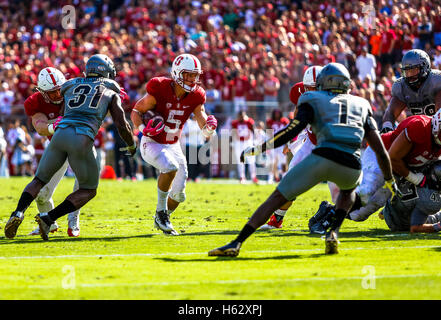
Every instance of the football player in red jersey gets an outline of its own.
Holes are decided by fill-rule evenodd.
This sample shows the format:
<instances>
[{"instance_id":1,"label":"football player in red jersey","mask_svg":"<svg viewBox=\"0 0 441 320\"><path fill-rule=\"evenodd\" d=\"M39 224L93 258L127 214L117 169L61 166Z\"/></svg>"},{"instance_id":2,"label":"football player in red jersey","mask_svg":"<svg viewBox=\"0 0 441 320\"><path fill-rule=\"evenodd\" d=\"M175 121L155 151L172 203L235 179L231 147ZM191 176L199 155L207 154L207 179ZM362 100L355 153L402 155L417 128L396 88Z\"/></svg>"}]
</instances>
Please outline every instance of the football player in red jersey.
<instances>
[{"instance_id":1,"label":"football player in red jersey","mask_svg":"<svg viewBox=\"0 0 441 320\"><path fill-rule=\"evenodd\" d=\"M271 166L271 171L269 174L268 182L271 183L275 180L276 182L280 181L279 172L285 172L287 167L283 167L286 161L286 157L283 151L283 146L276 149L271 149L269 154L272 167ZM279 131L289 124L288 118L284 117L280 109L274 109L272 112L271 118L267 119L266 124L267 130L272 130L273 134Z\"/></svg>"},{"instance_id":2,"label":"football player in red jersey","mask_svg":"<svg viewBox=\"0 0 441 320\"><path fill-rule=\"evenodd\" d=\"M246 111L239 111L237 119L233 120L231 124L232 130L233 149L234 159L238 166L239 179L240 183L245 183L246 179L245 174L245 164L240 161L240 155L244 149L253 145L254 135L254 120L247 115ZM254 183L257 183L258 181L256 174L256 165L254 157L247 157L245 161L248 163L250 171L251 178Z\"/></svg>"},{"instance_id":3,"label":"football player in red jersey","mask_svg":"<svg viewBox=\"0 0 441 320\"><path fill-rule=\"evenodd\" d=\"M288 170L300 162L310 154L317 142L315 135L311 131L309 124L299 135L296 140L288 144L288 147L293 155L293 157L290 162ZM322 68L321 66L311 66L305 71L302 82L297 83L290 89L290 101L296 106L299 99L302 94L307 91L316 91L316 79ZM260 228L262 230L268 230L282 227L283 219L292 202L289 202L274 212L269 221Z\"/></svg>"},{"instance_id":4,"label":"football player in red jersey","mask_svg":"<svg viewBox=\"0 0 441 320\"><path fill-rule=\"evenodd\" d=\"M193 54L181 54L173 61L171 71L171 78L165 77L153 77L146 85L147 94L136 103L131 114L131 119L135 127L143 133L140 144L142 158L148 163L160 171L157 190L158 198L154 225L166 234L178 235L170 221L170 214L186 199L185 188L188 174L186 159L178 142L184 124L192 113L205 137L209 137L214 133L217 126L217 120L213 115L207 116L204 107L206 98L205 91L199 84L199 78L202 72L200 61ZM152 127L150 121L146 126L143 122L143 114L150 110L154 110L164 118L164 124Z\"/></svg>"}]
</instances>

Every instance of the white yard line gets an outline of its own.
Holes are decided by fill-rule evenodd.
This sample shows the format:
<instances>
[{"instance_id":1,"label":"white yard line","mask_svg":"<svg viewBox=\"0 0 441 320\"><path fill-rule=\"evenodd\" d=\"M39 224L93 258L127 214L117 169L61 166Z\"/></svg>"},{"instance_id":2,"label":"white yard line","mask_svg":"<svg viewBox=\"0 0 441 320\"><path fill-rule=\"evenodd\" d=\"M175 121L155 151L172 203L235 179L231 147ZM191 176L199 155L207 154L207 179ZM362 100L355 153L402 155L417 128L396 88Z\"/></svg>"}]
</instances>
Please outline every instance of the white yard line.
<instances>
[{"instance_id":1,"label":"white yard line","mask_svg":"<svg viewBox=\"0 0 441 320\"><path fill-rule=\"evenodd\" d=\"M49 256L51 255L39 256L0 256L0 260L29 259L54 259L77 258L99 258L128 257L137 257L135 256L145 257L177 256L194 255L198 255L207 257L207 252L197 252L175 253L171 252L154 254L152 253L138 253L118 254L114 254L72 255L57 255ZM346 248L339 248L339 251L348 251L371 250L392 250L415 249L421 249L440 248L441 244L439 245L416 246L400 247L374 247L370 248L368 247ZM312 252L323 252L323 248L317 248L315 249L303 249L281 250L244 250L244 253L272 253L276 254L281 253Z\"/></svg>"}]
</instances>

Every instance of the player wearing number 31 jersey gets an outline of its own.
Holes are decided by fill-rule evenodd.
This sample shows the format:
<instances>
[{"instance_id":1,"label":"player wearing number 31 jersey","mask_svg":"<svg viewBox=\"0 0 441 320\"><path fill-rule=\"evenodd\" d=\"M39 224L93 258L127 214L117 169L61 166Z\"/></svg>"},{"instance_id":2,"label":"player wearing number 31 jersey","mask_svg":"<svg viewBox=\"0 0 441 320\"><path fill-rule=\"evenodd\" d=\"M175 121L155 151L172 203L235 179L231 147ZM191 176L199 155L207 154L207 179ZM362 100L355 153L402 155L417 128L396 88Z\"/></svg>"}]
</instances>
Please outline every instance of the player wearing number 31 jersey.
<instances>
[{"instance_id":1,"label":"player wearing number 31 jersey","mask_svg":"<svg viewBox=\"0 0 441 320\"><path fill-rule=\"evenodd\" d=\"M133 123L143 134L140 144L142 158L148 163L160 171L157 190L158 199L154 224L166 234L177 235L169 219L170 214L186 199L185 190L188 175L186 159L178 142L183 127L192 112L203 134L208 137L213 134L217 126L217 121L213 116L209 116L205 113L204 104L206 99L205 90L199 86L199 77L202 72L200 61L194 56L190 54L182 54L175 58L172 65L171 72L172 78L162 77L152 78L146 85L146 95L135 104L131 117ZM160 114L164 121L163 125L158 124L154 127L143 124L143 116L148 110L153 110Z\"/></svg>"},{"instance_id":2,"label":"player wearing number 31 jersey","mask_svg":"<svg viewBox=\"0 0 441 320\"><path fill-rule=\"evenodd\" d=\"M86 78L74 78L64 83L61 88L61 93L64 97L65 109L63 119L59 122L49 146L45 150L34 178L25 188L20 198L16 209L11 216L9 229L5 231L14 233L23 219L24 213L43 187L50 181L52 177L63 165L67 159L74 172L79 184L79 189L72 193L60 204L52 210L38 214L35 219L39 225L41 238L48 240L49 227L60 217L74 211L78 210L95 196L99 180L99 172L96 160L96 154L93 149L94 139L105 116L109 111L123 140L130 146L127 150L133 155L136 151L136 145L133 139L131 127L125 118L120 99L120 87L114 80L116 72L113 62L106 55L98 54L93 56L87 61L85 69Z\"/></svg>"}]
</instances>

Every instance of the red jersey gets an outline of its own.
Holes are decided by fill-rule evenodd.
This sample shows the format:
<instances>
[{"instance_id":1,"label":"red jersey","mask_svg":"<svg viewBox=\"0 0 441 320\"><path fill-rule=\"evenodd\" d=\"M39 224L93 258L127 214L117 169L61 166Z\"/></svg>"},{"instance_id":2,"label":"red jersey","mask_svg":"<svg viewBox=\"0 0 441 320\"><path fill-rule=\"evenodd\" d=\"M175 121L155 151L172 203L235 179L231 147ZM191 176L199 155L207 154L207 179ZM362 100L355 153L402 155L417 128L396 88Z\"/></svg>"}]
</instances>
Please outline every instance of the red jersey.
<instances>
[{"instance_id":1,"label":"red jersey","mask_svg":"<svg viewBox=\"0 0 441 320\"><path fill-rule=\"evenodd\" d=\"M146 85L146 91L156 99L156 105L154 110L161 114L165 122L165 128L161 133L150 138L161 144L172 144L177 142L180 138L183 126L196 107L205 103L206 97L205 90L199 86L195 91L187 93L179 99L176 96L172 85L174 80L164 77L153 77Z\"/></svg>"},{"instance_id":2,"label":"red jersey","mask_svg":"<svg viewBox=\"0 0 441 320\"><path fill-rule=\"evenodd\" d=\"M237 120L233 120L231 124L232 128L232 129L237 130L237 135L240 141L242 141L249 140L252 136L253 135L254 121L251 117L246 120L242 120L242 121Z\"/></svg>"},{"instance_id":3,"label":"red jersey","mask_svg":"<svg viewBox=\"0 0 441 320\"><path fill-rule=\"evenodd\" d=\"M303 82L297 82L290 90L290 99L292 103L296 106L300 97L305 91L304 87ZM312 132L309 125L306 129L308 136L309 140L315 145L317 144L317 139L315 135Z\"/></svg>"},{"instance_id":4,"label":"red jersey","mask_svg":"<svg viewBox=\"0 0 441 320\"><path fill-rule=\"evenodd\" d=\"M24 103L25 112L30 118L37 113L42 113L46 115L49 120L54 120L60 115L60 111L62 104L55 104L46 102L46 101L40 92L36 92L26 99Z\"/></svg>"},{"instance_id":5,"label":"red jersey","mask_svg":"<svg viewBox=\"0 0 441 320\"><path fill-rule=\"evenodd\" d=\"M272 129L274 132L275 133L279 131L285 127L289 124L289 122L288 118L284 117L281 118L281 119L277 121L272 119L267 119L266 124L268 129Z\"/></svg>"},{"instance_id":6,"label":"red jersey","mask_svg":"<svg viewBox=\"0 0 441 320\"><path fill-rule=\"evenodd\" d=\"M395 130L384 134L381 136L386 149L389 149L394 141L400 133L404 131L407 139L414 144L411 150L404 160L410 167L418 167L423 165L428 162L437 158L441 155L441 148L437 147L432 141L432 134L431 117L423 115L414 115L416 116L411 116L402 121Z\"/></svg>"},{"instance_id":7,"label":"red jersey","mask_svg":"<svg viewBox=\"0 0 441 320\"><path fill-rule=\"evenodd\" d=\"M104 138L104 134L105 136L106 130L102 127L100 127L96 136L95 135L94 144L95 148L102 148L103 146Z\"/></svg>"}]
</instances>

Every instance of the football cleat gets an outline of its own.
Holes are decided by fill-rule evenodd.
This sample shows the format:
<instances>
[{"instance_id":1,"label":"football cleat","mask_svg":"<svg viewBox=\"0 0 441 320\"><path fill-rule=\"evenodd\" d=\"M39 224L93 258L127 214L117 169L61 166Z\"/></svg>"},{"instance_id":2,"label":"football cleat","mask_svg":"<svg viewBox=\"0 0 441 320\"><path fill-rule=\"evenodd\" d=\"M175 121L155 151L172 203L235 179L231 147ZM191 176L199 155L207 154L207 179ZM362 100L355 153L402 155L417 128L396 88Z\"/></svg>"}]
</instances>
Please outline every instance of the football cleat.
<instances>
[{"instance_id":1,"label":"football cleat","mask_svg":"<svg viewBox=\"0 0 441 320\"><path fill-rule=\"evenodd\" d=\"M277 215L275 214L273 214L268 222L260 227L259 230L268 230L282 228L283 218L278 221L277 219Z\"/></svg>"},{"instance_id":2,"label":"football cleat","mask_svg":"<svg viewBox=\"0 0 441 320\"><path fill-rule=\"evenodd\" d=\"M337 232L333 230L330 231L326 233L325 246L325 254L337 254L338 252L338 248L339 240L338 242Z\"/></svg>"},{"instance_id":3,"label":"football cleat","mask_svg":"<svg viewBox=\"0 0 441 320\"><path fill-rule=\"evenodd\" d=\"M38 223L40 231L40 235L42 238L42 239L46 241L49 240L48 235L50 231L50 226L53 224L47 220L49 220L48 214L46 213L40 213L35 216L35 221Z\"/></svg>"},{"instance_id":4,"label":"football cleat","mask_svg":"<svg viewBox=\"0 0 441 320\"><path fill-rule=\"evenodd\" d=\"M215 249L212 250L208 252L208 256L229 256L234 257L238 256L240 250L241 244L242 243L235 241L233 241L228 244L222 247Z\"/></svg>"},{"instance_id":5,"label":"football cleat","mask_svg":"<svg viewBox=\"0 0 441 320\"><path fill-rule=\"evenodd\" d=\"M50 233L54 233L54 232L58 231L59 226L58 226L57 222L54 222L50 227ZM37 228L30 232L28 235L34 236L35 235L40 235L40 230L38 226Z\"/></svg>"},{"instance_id":6,"label":"football cleat","mask_svg":"<svg viewBox=\"0 0 441 320\"><path fill-rule=\"evenodd\" d=\"M253 183L255 184L259 184L259 179L256 177L255 176L252 180Z\"/></svg>"},{"instance_id":7,"label":"football cleat","mask_svg":"<svg viewBox=\"0 0 441 320\"><path fill-rule=\"evenodd\" d=\"M5 236L10 239L14 238L18 229L24 218L24 213L19 211L14 211L11 215L9 219L4 228Z\"/></svg>"},{"instance_id":8,"label":"football cleat","mask_svg":"<svg viewBox=\"0 0 441 320\"><path fill-rule=\"evenodd\" d=\"M79 217L79 213L77 212L73 212L68 214L68 228L67 232L69 237L78 237L80 234Z\"/></svg>"},{"instance_id":9,"label":"football cleat","mask_svg":"<svg viewBox=\"0 0 441 320\"><path fill-rule=\"evenodd\" d=\"M155 227L161 230L165 233L170 234L174 231L176 233L169 219L169 215L167 211L163 210L164 211L157 211L154 219L154 223Z\"/></svg>"}]
</instances>

